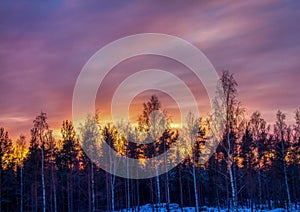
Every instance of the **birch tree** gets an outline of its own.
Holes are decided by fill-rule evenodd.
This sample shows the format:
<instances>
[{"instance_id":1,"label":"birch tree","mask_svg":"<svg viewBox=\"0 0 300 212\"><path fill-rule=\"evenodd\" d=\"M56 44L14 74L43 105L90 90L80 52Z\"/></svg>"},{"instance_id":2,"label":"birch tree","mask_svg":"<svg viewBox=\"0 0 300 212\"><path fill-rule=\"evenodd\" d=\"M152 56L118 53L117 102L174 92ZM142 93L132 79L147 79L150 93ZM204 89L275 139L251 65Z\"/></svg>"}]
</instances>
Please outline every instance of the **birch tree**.
<instances>
[{"instance_id":1,"label":"birch tree","mask_svg":"<svg viewBox=\"0 0 300 212\"><path fill-rule=\"evenodd\" d=\"M95 207L95 190L94 169L94 164L92 160L97 158L98 151L100 142L101 134L100 129L99 118L97 114L95 115L88 115L85 121L81 124L79 129L80 133L81 144L83 149L90 158L90 178L89 182L91 186L91 196L90 203L91 201L90 211L94 212L96 210Z\"/></svg>"},{"instance_id":2,"label":"birch tree","mask_svg":"<svg viewBox=\"0 0 300 212\"><path fill-rule=\"evenodd\" d=\"M109 166L110 172L108 180L110 191L110 206L112 211L116 210L115 209L115 188L116 178L114 174L116 169L117 164L115 164L115 161L113 155L109 154ZM118 148L117 134L118 134L115 127L109 124L108 125L104 127L103 134L103 138L105 142L117 151L123 151L123 153L127 151L125 149L124 151L124 146Z\"/></svg>"},{"instance_id":3,"label":"birch tree","mask_svg":"<svg viewBox=\"0 0 300 212\"><path fill-rule=\"evenodd\" d=\"M160 134L160 126L159 122L161 121L164 122L163 118L158 112L161 108L161 102L159 101L157 96L153 95L148 102L144 103L143 106L143 110L142 115L140 115L138 120L139 124L139 130L147 133L153 144L153 155L156 159L155 160L156 179L157 195L157 202L160 206L161 201L160 190L160 180L158 172L158 162L156 156L158 154L157 149L157 139L159 138Z\"/></svg>"},{"instance_id":4,"label":"birch tree","mask_svg":"<svg viewBox=\"0 0 300 212\"><path fill-rule=\"evenodd\" d=\"M224 137L221 143L221 147L223 148L224 152L224 158L226 161L227 169L229 176L232 197L233 207L235 211L238 211L238 202L236 176L235 178L234 169L235 156L237 149L237 142L240 137L243 130L244 125L245 125L243 116L244 112L244 108L242 108L240 103L237 99L237 85L238 85L233 76L233 74L231 74L227 71L223 71L220 81L220 87L218 90L219 94L216 94L223 98L224 98L225 110L225 116L226 124L224 132Z\"/></svg>"},{"instance_id":5,"label":"birch tree","mask_svg":"<svg viewBox=\"0 0 300 212\"><path fill-rule=\"evenodd\" d=\"M290 210L291 204L290 190L288 182L287 168L286 157L287 152L287 148L290 144L289 137L287 136L288 132L288 128L285 122L286 116L286 115L279 110L276 115L276 122L274 126L274 132L275 138L279 145L281 161L282 161L283 170L284 178L284 182L286 190L287 200L287 209Z\"/></svg>"},{"instance_id":6,"label":"birch tree","mask_svg":"<svg viewBox=\"0 0 300 212\"><path fill-rule=\"evenodd\" d=\"M189 147L180 147L187 149L189 156L190 154L191 160L192 172L193 180L193 184L195 200L195 208L196 212L198 212L200 211L199 206L198 194L197 187L197 181L195 164L196 152L192 147L194 147L194 141L195 143L197 139L200 126L200 119L195 117L193 113L189 112L186 118L186 125L181 132L183 137L185 138L188 143L187 146Z\"/></svg>"},{"instance_id":7,"label":"birch tree","mask_svg":"<svg viewBox=\"0 0 300 212\"><path fill-rule=\"evenodd\" d=\"M42 112L36 117L37 118L33 121L34 127L35 128L31 131L35 133L35 137L38 145L41 151L41 171L42 191L42 200L43 204L42 211L45 212L46 212L46 194L45 175L45 150L46 136L48 132L49 128L47 121L47 117L46 113Z\"/></svg>"}]
</instances>

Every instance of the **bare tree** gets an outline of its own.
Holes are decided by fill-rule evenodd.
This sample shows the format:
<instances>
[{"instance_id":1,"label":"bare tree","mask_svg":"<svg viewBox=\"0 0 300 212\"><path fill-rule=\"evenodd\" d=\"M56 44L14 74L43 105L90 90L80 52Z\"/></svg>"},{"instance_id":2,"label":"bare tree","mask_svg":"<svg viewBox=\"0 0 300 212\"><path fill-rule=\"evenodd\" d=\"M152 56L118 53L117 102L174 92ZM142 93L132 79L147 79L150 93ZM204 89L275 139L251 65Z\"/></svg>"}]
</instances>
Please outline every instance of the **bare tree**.
<instances>
[{"instance_id":1,"label":"bare tree","mask_svg":"<svg viewBox=\"0 0 300 212\"><path fill-rule=\"evenodd\" d=\"M192 115L191 111L187 116L186 119L187 126L184 127L182 133L182 134L188 142L188 146L189 146L188 150L190 150L189 155L191 155L191 163L192 169L193 183L195 200L195 204L196 208L195 207L196 212L199 212L199 204L197 186L197 181L195 163L196 163L195 159L196 155L196 151L192 148L197 139L200 126L200 119L195 117L193 113Z\"/></svg>"},{"instance_id":2,"label":"bare tree","mask_svg":"<svg viewBox=\"0 0 300 212\"><path fill-rule=\"evenodd\" d=\"M143 110L142 115L140 115L138 120L139 124L139 130L144 131L142 132L147 132L154 145L154 151L155 163L156 175L157 197L157 201L160 206L161 201L160 190L160 181L158 171L158 164L157 157L156 157L158 153L157 150L157 145L158 139L163 131L161 131L161 127L164 123L163 122L165 121L163 116L164 115L159 112L161 108L161 104L157 96L151 96L150 100L147 102L143 104L144 109Z\"/></svg>"},{"instance_id":3,"label":"bare tree","mask_svg":"<svg viewBox=\"0 0 300 212\"><path fill-rule=\"evenodd\" d=\"M261 114L257 111L251 115L250 123L249 121L251 135L253 136L253 139L255 143L255 147L257 154L257 162L258 182L258 194L259 204L261 208L262 206L262 188L261 169L261 162L263 149L264 141L267 139L268 129L266 122L261 116Z\"/></svg>"},{"instance_id":4,"label":"bare tree","mask_svg":"<svg viewBox=\"0 0 300 212\"><path fill-rule=\"evenodd\" d=\"M289 143L287 135L288 133L288 128L285 122L286 117L284 113L283 113L279 110L276 115L277 120L274 126L274 131L275 137L278 142L280 142L282 165L283 163L284 181L286 189L287 201L287 209L290 210L291 205L290 188L289 190L287 171L287 166L285 157L286 155L286 148L285 146Z\"/></svg>"},{"instance_id":5,"label":"bare tree","mask_svg":"<svg viewBox=\"0 0 300 212\"><path fill-rule=\"evenodd\" d=\"M92 160L97 158L98 157L98 153L97 149L99 149L99 147L101 135L99 124L99 118L97 114L95 115L88 115L84 123L81 124L79 129L80 133L81 144L83 149L90 158L91 159L90 164L90 177L91 177L89 182L91 186L91 198L90 202L91 202L90 210L94 212L96 210L95 207L95 190L94 169L94 164Z\"/></svg>"},{"instance_id":6,"label":"bare tree","mask_svg":"<svg viewBox=\"0 0 300 212\"><path fill-rule=\"evenodd\" d=\"M33 122L34 126L34 128L33 132L37 133L36 134L35 136L38 140L38 144L41 150L41 168L42 176L41 174L42 186L42 193L43 207L42 211L45 212L46 212L46 197L45 178L45 152L46 136L48 132L49 129L47 121L47 117L46 113L42 112L36 118Z\"/></svg>"},{"instance_id":7,"label":"bare tree","mask_svg":"<svg viewBox=\"0 0 300 212\"><path fill-rule=\"evenodd\" d=\"M121 155L123 151L123 155L124 153L127 157L131 156L129 154L129 142L131 138L131 134L132 128L130 124L131 123L125 123L122 119L117 125L118 130L122 137L120 138L124 141L122 142L121 143ZM128 211L131 205L130 185L130 174L129 163L127 159L126 162L126 203L126 210ZM118 150L116 151L120 153L120 150ZM122 139L125 138L125 140Z\"/></svg>"},{"instance_id":8,"label":"bare tree","mask_svg":"<svg viewBox=\"0 0 300 212\"><path fill-rule=\"evenodd\" d=\"M111 148L115 148L117 152L118 151L123 151L123 155L125 151L126 152L123 145L119 146L118 144L119 140L117 138L117 131L115 127L109 124L106 126L105 126L102 133L103 133L103 138L105 142L111 146ZM115 159L113 155L111 154L109 154L109 177L108 179L110 191L110 198L111 210L114 211L115 209L115 188L116 178L114 174L116 171L117 164L115 163Z\"/></svg>"},{"instance_id":9,"label":"bare tree","mask_svg":"<svg viewBox=\"0 0 300 212\"><path fill-rule=\"evenodd\" d=\"M245 124L243 115L244 113L244 108L242 108L240 103L237 99L237 83L234 78L228 71L223 71L220 81L220 85L217 91L218 92L216 98L222 98L222 105L214 105L216 107L220 107L221 112L225 107L225 118L226 122L224 133L224 138L221 144L222 147L225 152L224 156L227 164L227 169L229 176L232 198L233 206L234 210L238 211L238 196L236 179L234 167L235 158L235 154L237 149L237 141L243 131L244 126ZM213 109L217 112L218 108Z\"/></svg>"}]
</instances>

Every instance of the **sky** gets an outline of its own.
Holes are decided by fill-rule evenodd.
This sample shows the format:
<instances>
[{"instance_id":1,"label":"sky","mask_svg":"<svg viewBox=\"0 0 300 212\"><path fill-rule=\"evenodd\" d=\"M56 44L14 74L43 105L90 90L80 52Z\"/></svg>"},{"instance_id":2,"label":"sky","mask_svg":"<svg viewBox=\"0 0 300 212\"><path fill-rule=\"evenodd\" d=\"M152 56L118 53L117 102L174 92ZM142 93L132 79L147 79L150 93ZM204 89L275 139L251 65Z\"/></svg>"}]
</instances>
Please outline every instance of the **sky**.
<instances>
[{"instance_id":1,"label":"sky","mask_svg":"<svg viewBox=\"0 0 300 212\"><path fill-rule=\"evenodd\" d=\"M82 68L93 54L107 44L123 37L140 33L162 33L177 36L193 44L203 52L214 66L219 75L225 70L230 70L238 83L238 98L247 110L245 115L249 116L254 111L258 109L270 124L274 123L276 111L280 109L287 114L288 123L293 124L293 112L300 107L300 94L299 90L300 74L300 5L299 1L143 1L56 1L35 1L14 3L10 1L1 1L0 10L0 126L5 128L14 139L21 134L29 135L33 119L42 111L47 113L49 125L58 132L63 120L67 119L72 120L72 97L76 80ZM196 86L195 76L175 61L155 56L141 56L121 62L110 72L98 91L96 104L102 118L106 119L112 95L120 83L128 76L142 69L153 68L163 69L175 73L185 81L193 91L204 112L208 109L207 96L202 86ZM142 108L141 104L152 94L157 94L175 122L178 118L178 107L171 97L160 92L150 90L140 94L131 102L132 117Z\"/></svg>"}]
</instances>

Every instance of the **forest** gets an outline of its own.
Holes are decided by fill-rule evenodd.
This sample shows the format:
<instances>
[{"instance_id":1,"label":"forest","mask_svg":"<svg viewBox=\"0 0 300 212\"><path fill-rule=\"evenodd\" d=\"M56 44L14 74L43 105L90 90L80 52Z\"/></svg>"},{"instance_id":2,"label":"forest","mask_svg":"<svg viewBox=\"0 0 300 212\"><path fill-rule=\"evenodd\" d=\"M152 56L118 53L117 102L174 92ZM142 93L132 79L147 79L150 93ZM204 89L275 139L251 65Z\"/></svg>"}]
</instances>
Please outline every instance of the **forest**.
<instances>
[{"instance_id":1,"label":"forest","mask_svg":"<svg viewBox=\"0 0 300 212\"><path fill-rule=\"evenodd\" d=\"M192 137L194 144L187 157L174 168L166 173L147 179L136 179L122 178L104 171L99 164L93 163L83 149L90 144L90 140L95 142L99 136L103 137L105 142L118 153L129 157L138 159L142 157L149 158L161 154L177 142L181 131L167 127L154 142L146 144L137 144L130 140L133 136L126 138L119 136L117 128L112 124L100 125L101 115L89 115L79 129L75 129L74 124L69 120L62 120L60 140L53 135L53 130L48 124L48 118L46 113L41 111L33 120L29 138L21 134L18 139L12 140L4 125L0 127L0 212L21 211L47 211L51 212L62 211L117 211L122 209L126 211L140 211L141 206L149 204L152 211L156 211L158 206L163 204L168 212L172 210L168 207L172 203L177 203L180 208L193 207L196 212L203 211L205 207L212 207L218 210L238 211L242 209L248 209L252 211L262 211L280 208L291 211L300 209L300 109L295 109L293 124L287 124L286 114L279 110L274 115L276 119L275 123L267 123L259 111L255 111L249 118L245 118L246 109L242 105L238 98L238 84L231 73L225 70L219 80L226 97L226 124L222 138L218 142L218 146L210 158L204 163L200 163L199 158L207 141L209 117L204 118L196 117L192 114L188 117L192 130L196 130L196 136ZM130 135L141 132L149 132L150 121L149 116L154 110L163 110L162 103L154 94L143 105L143 111L139 114L137 127L130 126L128 130ZM179 155L184 147L178 149Z\"/></svg>"}]
</instances>

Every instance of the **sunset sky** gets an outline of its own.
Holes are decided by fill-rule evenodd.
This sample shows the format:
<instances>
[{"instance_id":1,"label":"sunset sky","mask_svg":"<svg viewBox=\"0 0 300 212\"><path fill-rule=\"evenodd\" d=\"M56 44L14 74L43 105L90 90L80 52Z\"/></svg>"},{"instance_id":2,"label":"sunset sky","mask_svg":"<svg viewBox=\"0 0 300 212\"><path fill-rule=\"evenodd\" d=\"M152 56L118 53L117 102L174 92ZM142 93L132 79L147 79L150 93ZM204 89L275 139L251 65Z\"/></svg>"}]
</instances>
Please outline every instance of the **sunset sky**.
<instances>
[{"instance_id":1,"label":"sunset sky","mask_svg":"<svg viewBox=\"0 0 300 212\"><path fill-rule=\"evenodd\" d=\"M238 97L249 114L258 109L269 123L274 123L276 111L280 109L287 114L288 122L293 124L293 112L300 107L300 1L294 1L213 1L113 1L69 1L41 1L19 2L14 4L10 1L1 1L0 8L0 108L0 126L8 130L13 139L21 133L28 135L34 118L42 111L47 113L50 126L55 129L59 128L63 120L72 118L72 98L75 82L82 68L91 56L102 47L115 40L130 35L140 33L164 33L180 37L197 46L209 59L220 75L224 69L233 73L238 83ZM183 78L197 95L197 99L203 107L203 111L207 110L207 97L202 88L192 87L196 84L194 77L187 69L176 62L154 56L134 57L116 66L107 77L97 96L97 106L104 119L114 90L127 76L142 69L157 68L173 71ZM176 106L173 100L161 93L157 93L161 98L162 102L176 121ZM137 96L132 105L133 111L139 110L141 103L154 92L150 91Z\"/></svg>"}]
</instances>

